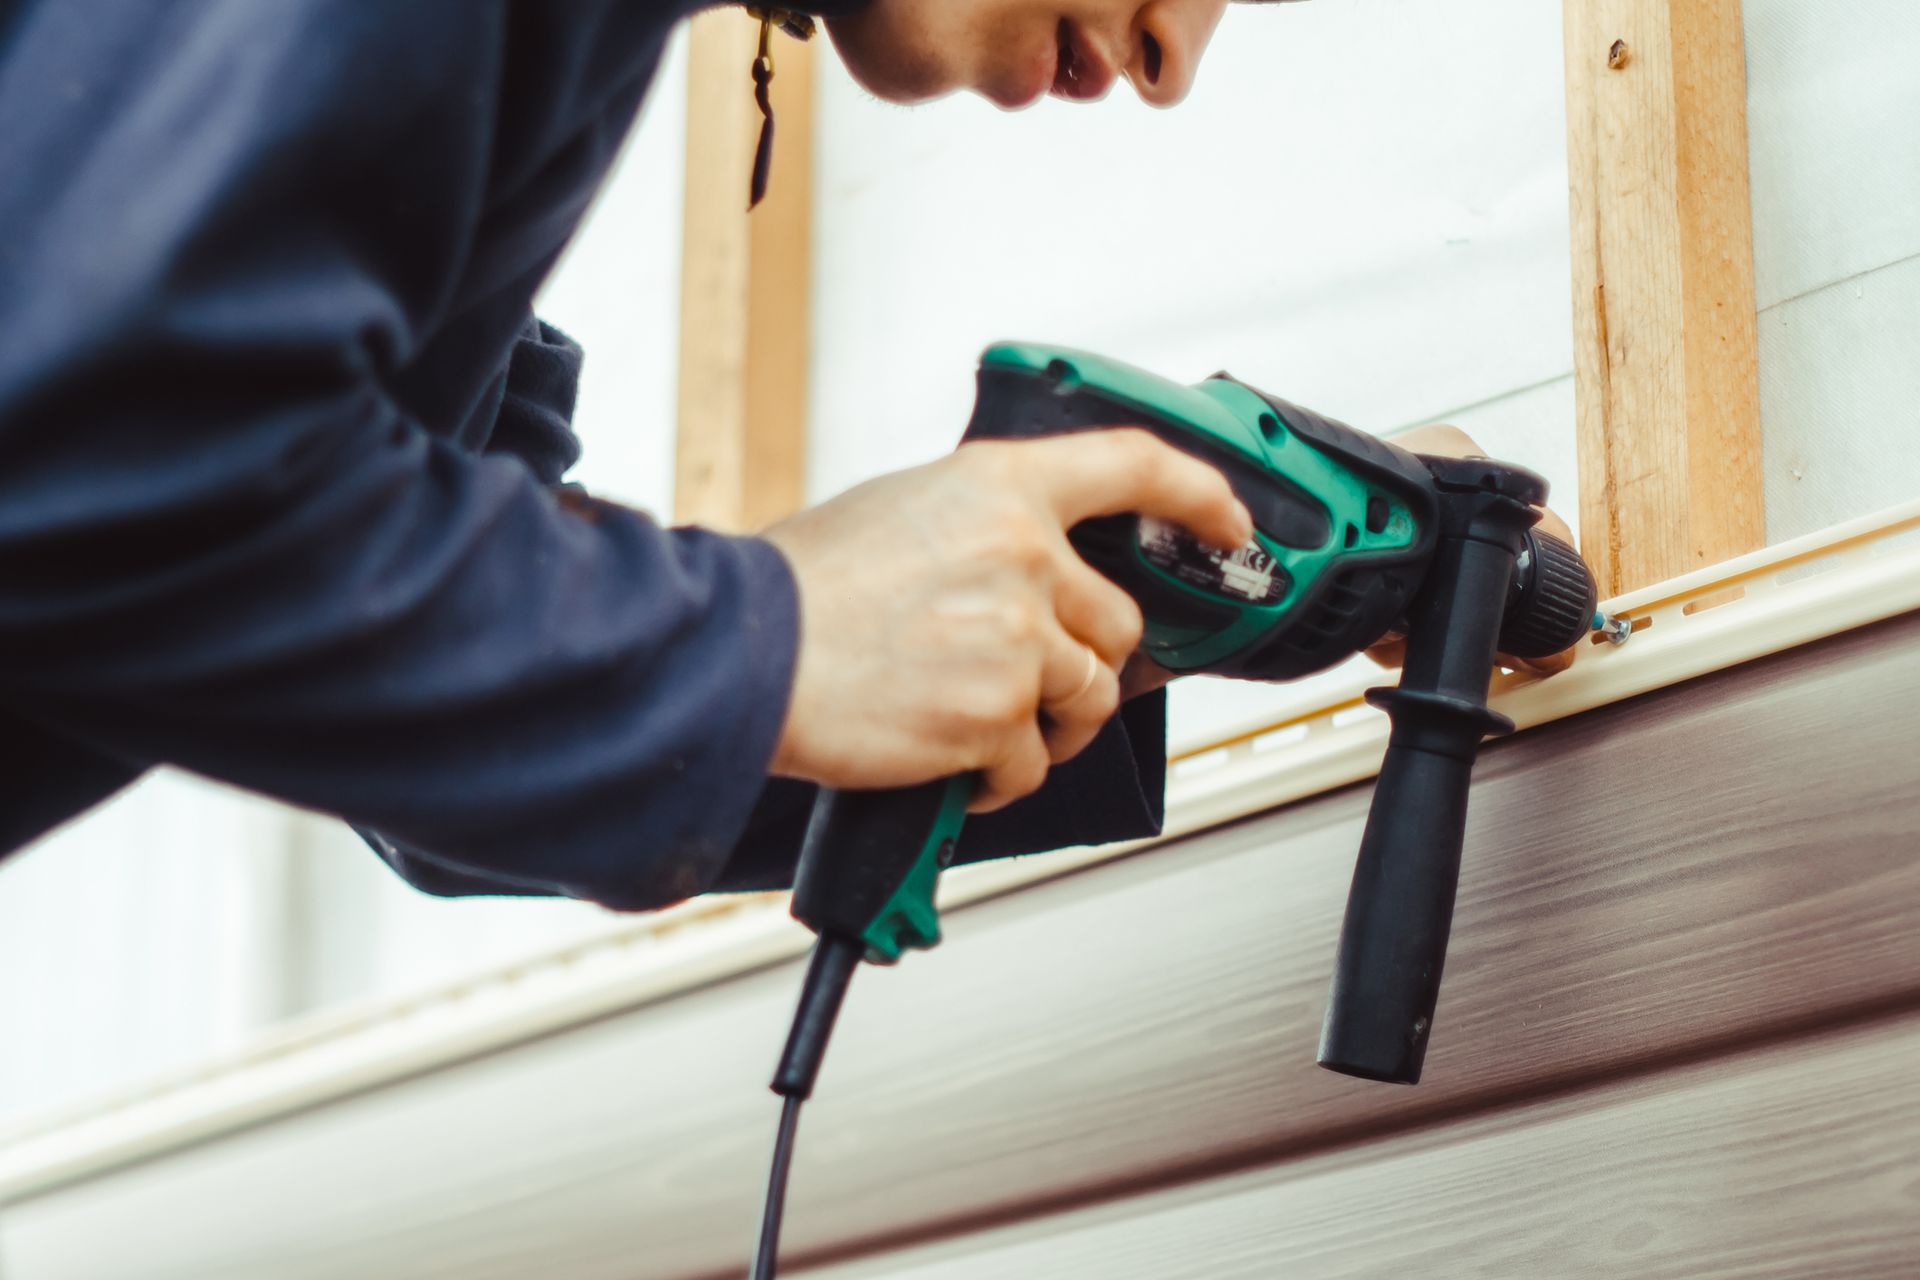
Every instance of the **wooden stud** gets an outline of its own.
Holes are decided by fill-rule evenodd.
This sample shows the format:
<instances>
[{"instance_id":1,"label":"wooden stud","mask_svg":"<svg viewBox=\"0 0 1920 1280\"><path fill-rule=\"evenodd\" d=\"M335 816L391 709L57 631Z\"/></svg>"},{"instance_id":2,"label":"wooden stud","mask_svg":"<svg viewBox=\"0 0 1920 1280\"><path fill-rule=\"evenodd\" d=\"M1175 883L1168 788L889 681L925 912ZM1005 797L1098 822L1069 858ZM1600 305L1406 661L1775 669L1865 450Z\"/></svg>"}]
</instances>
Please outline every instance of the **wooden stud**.
<instances>
[{"instance_id":1,"label":"wooden stud","mask_svg":"<svg viewBox=\"0 0 1920 1280\"><path fill-rule=\"evenodd\" d=\"M708 11L692 20L689 44L675 520L734 531L758 529L798 508L804 500L806 439L813 73L811 45L774 34L776 142L768 198L748 217L749 178L761 119L753 99L750 69L757 50L759 23L735 9Z\"/></svg>"},{"instance_id":2,"label":"wooden stud","mask_svg":"<svg viewBox=\"0 0 1920 1280\"><path fill-rule=\"evenodd\" d=\"M1565 0L1565 27L1582 547L1606 595L1617 594L1758 548L1765 539L1740 0Z\"/></svg>"}]
</instances>

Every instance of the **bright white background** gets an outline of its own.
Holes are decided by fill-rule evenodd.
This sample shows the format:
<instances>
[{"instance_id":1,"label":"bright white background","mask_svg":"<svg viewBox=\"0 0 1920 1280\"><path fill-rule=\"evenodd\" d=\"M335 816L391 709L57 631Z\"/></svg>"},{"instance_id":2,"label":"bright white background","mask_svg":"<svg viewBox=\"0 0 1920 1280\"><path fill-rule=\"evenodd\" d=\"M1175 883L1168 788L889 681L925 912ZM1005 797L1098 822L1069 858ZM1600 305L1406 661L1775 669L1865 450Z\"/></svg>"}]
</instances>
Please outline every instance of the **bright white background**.
<instances>
[{"instance_id":1,"label":"bright white background","mask_svg":"<svg viewBox=\"0 0 1920 1280\"><path fill-rule=\"evenodd\" d=\"M1852 0L1838 7L1797 0L1745 0L1761 398L1768 535L1777 542L1920 495L1920 69L1920 7L1907 0Z\"/></svg>"},{"instance_id":2,"label":"bright white background","mask_svg":"<svg viewBox=\"0 0 1920 1280\"><path fill-rule=\"evenodd\" d=\"M974 357L988 342L1013 336L1094 348L1191 380L1220 369L1379 433L1437 419L1461 423L1494 452L1546 471L1563 510L1575 507L1559 6L1539 0L1481 0L1438 6L1387 0L1329 2L1230 12L1189 104L1156 114L1121 94L1093 109L1054 103L1011 117L966 98L906 112L867 100L830 62L821 69L809 492L815 497L947 450L967 419ZM607 920L580 903L436 901L408 891L335 823L165 773L0 867L0 1125L229 1050L275 1020L360 999L409 992L512 961ZM1746 0L1769 518L1777 539L1920 492L1920 213L1920 12L1902 0L1811 7L1800 0ZM663 512L670 504L684 62L676 48L624 160L541 305L590 350L577 422L589 448L578 475L599 492ZM1292 695L1188 682L1176 703L1176 736L1196 737Z\"/></svg>"}]
</instances>

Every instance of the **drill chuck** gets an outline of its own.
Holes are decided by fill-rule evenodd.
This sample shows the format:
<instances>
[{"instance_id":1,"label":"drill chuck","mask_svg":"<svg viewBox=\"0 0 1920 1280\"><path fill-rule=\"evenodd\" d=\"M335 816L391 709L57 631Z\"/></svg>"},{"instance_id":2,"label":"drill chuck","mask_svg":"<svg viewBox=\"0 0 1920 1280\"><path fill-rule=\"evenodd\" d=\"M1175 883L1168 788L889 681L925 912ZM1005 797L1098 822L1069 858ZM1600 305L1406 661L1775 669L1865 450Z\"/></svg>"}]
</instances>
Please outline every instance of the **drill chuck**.
<instances>
[{"instance_id":1,"label":"drill chuck","mask_svg":"<svg viewBox=\"0 0 1920 1280\"><path fill-rule=\"evenodd\" d=\"M1522 658L1544 658L1564 651L1592 630L1598 590L1589 570L1575 549L1561 540L1534 528L1527 531L1514 567L1513 580L1498 642L1500 652Z\"/></svg>"}]
</instances>

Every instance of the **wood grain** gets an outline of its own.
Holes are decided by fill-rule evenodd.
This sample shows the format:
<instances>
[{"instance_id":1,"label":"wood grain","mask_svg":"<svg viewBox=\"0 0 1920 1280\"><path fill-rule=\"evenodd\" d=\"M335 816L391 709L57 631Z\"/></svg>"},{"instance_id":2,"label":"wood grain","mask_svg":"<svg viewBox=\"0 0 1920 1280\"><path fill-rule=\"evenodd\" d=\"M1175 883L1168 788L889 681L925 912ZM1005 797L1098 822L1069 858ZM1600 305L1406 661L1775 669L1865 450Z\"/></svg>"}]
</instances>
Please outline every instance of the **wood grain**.
<instances>
[{"instance_id":1,"label":"wood grain","mask_svg":"<svg viewBox=\"0 0 1920 1280\"><path fill-rule=\"evenodd\" d=\"M1566 0L1565 19L1581 543L1606 595L1617 594L1755 549L1764 541L1751 215L1747 174L1746 96L1739 0Z\"/></svg>"},{"instance_id":2,"label":"wood grain","mask_svg":"<svg viewBox=\"0 0 1920 1280\"><path fill-rule=\"evenodd\" d=\"M976 1280L982 1277L1046 1277L1050 1280L1275 1280L1333 1280L1403 1276L1669 1280L1751 1280L1755 1277L1889 1278L1920 1274L1920 1178L1911 1155L1920 1144L1920 1018L1909 1018L1660 1072L1371 1144L860 1262L798 1273L821 1280Z\"/></svg>"},{"instance_id":3,"label":"wood grain","mask_svg":"<svg viewBox=\"0 0 1920 1280\"><path fill-rule=\"evenodd\" d=\"M1912 724L1920 717L1920 616L1911 616L1524 734L1489 749L1477 779L1453 950L1424 1083L1402 1090L1334 1077L1312 1064L1332 948L1367 797L1355 787L953 913L947 946L893 970L861 974L803 1127L787 1232L794 1249L821 1262L1376 1142L1423 1127L1911 1005L1920 989L1920 796L1911 785ZM776 1107L765 1086L797 985L797 966L784 966L268 1125L0 1211L0 1250L10 1280L117 1274L221 1280L344 1275L615 1278L737 1276L749 1239Z\"/></svg>"},{"instance_id":4,"label":"wood grain","mask_svg":"<svg viewBox=\"0 0 1920 1280\"><path fill-rule=\"evenodd\" d=\"M775 33L772 96L777 124L772 176L767 199L749 216L748 185L761 118L753 101L750 68L757 49L759 24L736 9L700 13L691 22L682 259L681 340L674 510L676 520L734 531L758 529L800 507L805 485L809 275L811 248L813 56L811 46Z\"/></svg>"}]
</instances>

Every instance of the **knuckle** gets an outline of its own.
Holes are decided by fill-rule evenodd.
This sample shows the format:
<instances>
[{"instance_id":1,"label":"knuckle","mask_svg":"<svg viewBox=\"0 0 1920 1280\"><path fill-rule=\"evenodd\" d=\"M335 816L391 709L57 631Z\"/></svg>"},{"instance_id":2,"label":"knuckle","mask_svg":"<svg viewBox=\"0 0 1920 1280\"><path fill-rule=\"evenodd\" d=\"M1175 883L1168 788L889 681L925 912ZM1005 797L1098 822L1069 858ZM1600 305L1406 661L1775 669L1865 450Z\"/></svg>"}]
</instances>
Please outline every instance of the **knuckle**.
<instances>
[{"instance_id":1,"label":"knuckle","mask_svg":"<svg viewBox=\"0 0 1920 1280\"><path fill-rule=\"evenodd\" d=\"M1102 725L1118 710L1120 689L1118 679L1110 676L1097 682L1095 688L1089 692L1088 699L1091 705L1089 718L1097 725Z\"/></svg>"},{"instance_id":2,"label":"knuckle","mask_svg":"<svg viewBox=\"0 0 1920 1280\"><path fill-rule=\"evenodd\" d=\"M993 770L987 770L981 774L981 779L969 808L973 813L990 813L1004 806L1011 798L1004 793Z\"/></svg>"},{"instance_id":3,"label":"knuckle","mask_svg":"<svg viewBox=\"0 0 1920 1280\"><path fill-rule=\"evenodd\" d=\"M1119 681L1112 669L1103 663L1090 684L1060 706L1048 708L1048 713L1062 731L1070 734L1077 733L1084 737L1090 736L1111 716L1119 702Z\"/></svg>"},{"instance_id":4,"label":"knuckle","mask_svg":"<svg viewBox=\"0 0 1920 1280\"><path fill-rule=\"evenodd\" d=\"M1031 648L1042 636L1043 620L1039 607L1034 600L1023 595L1002 600L994 609L993 625L1003 645L1019 650Z\"/></svg>"},{"instance_id":5,"label":"knuckle","mask_svg":"<svg viewBox=\"0 0 1920 1280\"><path fill-rule=\"evenodd\" d=\"M1008 682L997 684L994 690L982 696L976 704L981 722L997 736L1004 735L1007 731L1021 728L1031 722L1036 712L1031 699Z\"/></svg>"},{"instance_id":6,"label":"knuckle","mask_svg":"<svg viewBox=\"0 0 1920 1280\"><path fill-rule=\"evenodd\" d=\"M1043 748L1038 750L1023 750L1015 760L1010 763L1008 773L1008 788L1015 796L1024 796L1038 790L1044 783L1051 761Z\"/></svg>"},{"instance_id":7,"label":"knuckle","mask_svg":"<svg viewBox=\"0 0 1920 1280\"><path fill-rule=\"evenodd\" d=\"M1004 441L970 441L961 445L952 456L956 463L966 468L990 473L1004 470L1007 465L1007 452L1009 447Z\"/></svg>"},{"instance_id":8,"label":"knuckle","mask_svg":"<svg viewBox=\"0 0 1920 1280\"><path fill-rule=\"evenodd\" d=\"M1027 511L1010 511L994 521L987 537L987 552L999 563L1019 571L1024 575L1032 575L1051 562L1051 548L1048 530L1044 523Z\"/></svg>"},{"instance_id":9,"label":"knuckle","mask_svg":"<svg viewBox=\"0 0 1920 1280\"><path fill-rule=\"evenodd\" d=\"M1140 646L1144 633L1144 618L1138 605L1130 596L1116 588L1106 587L1098 597L1098 612L1090 619L1085 638L1098 657L1110 667L1120 665Z\"/></svg>"},{"instance_id":10,"label":"knuckle","mask_svg":"<svg viewBox=\"0 0 1920 1280\"><path fill-rule=\"evenodd\" d=\"M943 735L965 743L975 756L983 758L991 757L1001 748L1008 727L1015 720L1019 700L1007 680L983 679L975 682L947 706L941 718Z\"/></svg>"},{"instance_id":11,"label":"knuckle","mask_svg":"<svg viewBox=\"0 0 1920 1280\"><path fill-rule=\"evenodd\" d=\"M1053 563L1053 552L1045 529L1036 521L1029 521L1015 549L1015 563L1025 576L1037 579L1046 579Z\"/></svg>"},{"instance_id":12,"label":"knuckle","mask_svg":"<svg viewBox=\"0 0 1920 1280\"><path fill-rule=\"evenodd\" d=\"M964 461L964 471L976 494L1004 499L1022 484L1027 469L1021 466L1018 453L1019 445L1001 441L967 442L953 456Z\"/></svg>"},{"instance_id":13,"label":"knuckle","mask_svg":"<svg viewBox=\"0 0 1920 1280\"><path fill-rule=\"evenodd\" d=\"M1144 488L1154 488L1161 482L1165 474L1167 448L1148 432L1136 428L1129 429L1123 461L1129 480Z\"/></svg>"}]
</instances>

